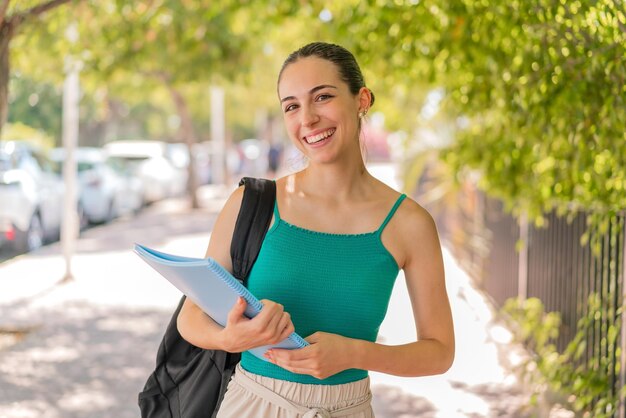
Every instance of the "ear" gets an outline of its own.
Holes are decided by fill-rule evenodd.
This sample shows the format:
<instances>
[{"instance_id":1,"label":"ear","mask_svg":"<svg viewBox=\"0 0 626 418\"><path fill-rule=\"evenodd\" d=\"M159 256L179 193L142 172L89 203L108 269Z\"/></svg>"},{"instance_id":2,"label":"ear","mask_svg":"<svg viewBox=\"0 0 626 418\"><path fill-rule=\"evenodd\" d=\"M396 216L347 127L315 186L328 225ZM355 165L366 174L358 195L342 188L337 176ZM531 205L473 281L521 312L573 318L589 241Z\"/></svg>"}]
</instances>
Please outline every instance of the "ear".
<instances>
[{"instance_id":1,"label":"ear","mask_svg":"<svg viewBox=\"0 0 626 418\"><path fill-rule=\"evenodd\" d=\"M359 107L359 111L363 111L367 112L369 109L371 105L372 98L370 90L366 87L362 87L359 91L358 96Z\"/></svg>"}]
</instances>

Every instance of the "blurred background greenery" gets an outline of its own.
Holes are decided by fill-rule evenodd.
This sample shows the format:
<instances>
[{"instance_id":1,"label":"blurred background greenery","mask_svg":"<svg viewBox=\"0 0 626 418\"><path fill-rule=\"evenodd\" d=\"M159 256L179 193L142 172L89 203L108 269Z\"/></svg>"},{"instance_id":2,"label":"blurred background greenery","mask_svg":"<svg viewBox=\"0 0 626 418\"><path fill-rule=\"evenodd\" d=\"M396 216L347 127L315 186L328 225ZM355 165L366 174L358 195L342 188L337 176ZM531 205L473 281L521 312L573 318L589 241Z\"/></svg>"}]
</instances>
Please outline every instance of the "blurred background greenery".
<instances>
[{"instance_id":1,"label":"blurred background greenery","mask_svg":"<svg viewBox=\"0 0 626 418\"><path fill-rule=\"evenodd\" d=\"M4 136L33 136L27 128L36 129L41 140L59 146L61 133L61 86L64 75L64 57L70 55L82 61L81 145L101 145L114 139L129 137L181 141L191 135L196 140L210 140L209 87L216 84L226 89L227 136L233 141L256 136L267 121L281 116L275 95L276 75L286 54L312 40L336 42L353 51L363 68L367 82L379 98L374 109L384 115L385 130L398 133L397 150L408 165L408 188L415 182L429 150L442 158L453 181L477 171L481 188L503 200L517 214L524 212L541 224L543 213L557 207L563 212L587 208L604 213L615 213L626 205L626 107L624 101L626 94L626 17L622 0L507 2L472 0L449 2L423 0L367 1L347 0L339 2L317 1L97 0L1 0L0 5L0 115Z\"/></svg>"}]
</instances>

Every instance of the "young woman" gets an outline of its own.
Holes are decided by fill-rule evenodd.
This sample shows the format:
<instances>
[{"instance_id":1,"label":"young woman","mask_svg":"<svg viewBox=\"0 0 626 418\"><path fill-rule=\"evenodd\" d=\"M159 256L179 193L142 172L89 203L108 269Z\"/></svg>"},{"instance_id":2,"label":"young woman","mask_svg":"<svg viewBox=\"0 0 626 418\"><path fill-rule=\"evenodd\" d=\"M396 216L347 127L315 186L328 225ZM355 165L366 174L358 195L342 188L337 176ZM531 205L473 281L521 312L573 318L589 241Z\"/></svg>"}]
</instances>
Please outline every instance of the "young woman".
<instances>
[{"instance_id":1,"label":"young woman","mask_svg":"<svg viewBox=\"0 0 626 418\"><path fill-rule=\"evenodd\" d=\"M368 370L410 377L444 373L451 365L454 355L453 323L447 294L439 239L431 216L417 203L387 186L368 173L361 154L360 133L363 119L374 102L374 95L366 86L354 56L341 46L324 43L311 43L292 53L284 63L278 78L278 95L289 137L308 159L308 165L304 170L276 180L277 196L273 220L248 281L248 288L258 297L263 298L264 310L254 319L244 318L245 302L240 301L232 308L226 327L220 327L188 299L180 314L178 324L181 335L196 346L244 353L218 413L218 418L267 417L373 417ZM385 315L395 279L400 269L404 271L419 340L408 344L391 346L374 342ZM231 238L243 193L238 189L228 200L214 227L207 253L227 268L231 268L229 251ZM269 350L266 363L245 350L281 341L295 330L311 344L298 350Z\"/></svg>"}]
</instances>

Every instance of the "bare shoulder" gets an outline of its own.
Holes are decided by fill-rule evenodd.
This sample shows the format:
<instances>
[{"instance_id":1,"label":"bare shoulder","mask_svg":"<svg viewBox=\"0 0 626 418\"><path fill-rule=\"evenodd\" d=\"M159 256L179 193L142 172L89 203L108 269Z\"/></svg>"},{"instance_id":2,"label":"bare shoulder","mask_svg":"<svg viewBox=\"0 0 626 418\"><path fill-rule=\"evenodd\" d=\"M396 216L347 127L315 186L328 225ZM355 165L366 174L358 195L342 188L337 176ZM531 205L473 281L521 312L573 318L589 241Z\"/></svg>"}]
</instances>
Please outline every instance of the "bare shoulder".
<instances>
[{"instance_id":1,"label":"bare shoulder","mask_svg":"<svg viewBox=\"0 0 626 418\"><path fill-rule=\"evenodd\" d=\"M412 232L424 231L435 228L435 223L433 218L427 210L410 197L404 198L404 200L398 211L399 219L402 223L403 227Z\"/></svg>"},{"instance_id":2,"label":"bare shoulder","mask_svg":"<svg viewBox=\"0 0 626 418\"><path fill-rule=\"evenodd\" d=\"M233 191L227 200L222 210L222 214L227 215L232 215L234 211L235 217L238 213L243 199L244 191L244 186L239 186Z\"/></svg>"},{"instance_id":3,"label":"bare shoulder","mask_svg":"<svg viewBox=\"0 0 626 418\"><path fill-rule=\"evenodd\" d=\"M396 238L402 248L401 252L404 256L404 261L409 262L417 257L430 253L434 251L439 251L440 245L437 229L434 219L428 211L414 200L407 196L398 209L393 231Z\"/></svg>"},{"instance_id":4,"label":"bare shoulder","mask_svg":"<svg viewBox=\"0 0 626 418\"><path fill-rule=\"evenodd\" d=\"M220 228L226 227L232 233L242 203L244 192L244 186L241 186L234 190L226 201L216 220L215 228Z\"/></svg>"},{"instance_id":5,"label":"bare shoulder","mask_svg":"<svg viewBox=\"0 0 626 418\"><path fill-rule=\"evenodd\" d=\"M215 259L225 267L229 267L231 263L230 256L230 247L233 233L243 198L244 187L242 186L234 190L225 203L217 218L212 231L206 255Z\"/></svg>"}]
</instances>

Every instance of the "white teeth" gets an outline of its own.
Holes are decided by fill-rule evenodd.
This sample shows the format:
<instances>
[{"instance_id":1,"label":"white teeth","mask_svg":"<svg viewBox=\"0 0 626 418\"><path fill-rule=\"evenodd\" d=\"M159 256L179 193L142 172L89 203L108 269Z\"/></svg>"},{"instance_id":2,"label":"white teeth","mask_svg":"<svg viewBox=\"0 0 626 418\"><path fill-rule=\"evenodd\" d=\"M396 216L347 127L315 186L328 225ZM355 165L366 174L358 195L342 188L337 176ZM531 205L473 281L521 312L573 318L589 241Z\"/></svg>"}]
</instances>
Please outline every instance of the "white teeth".
<instances>
[{"instance_id":1,"label":"white teeth","mask_svg":"<svg viewBox=\"0 0 626 418\"><path fill-rule=\"evenodd\" d=\"M305 138L307 142L307 143L312 144L320 141L328 137L334 133L336 129L332 128L327 131L314 136L306 137Z\"/></svg>"}]
</instances>

